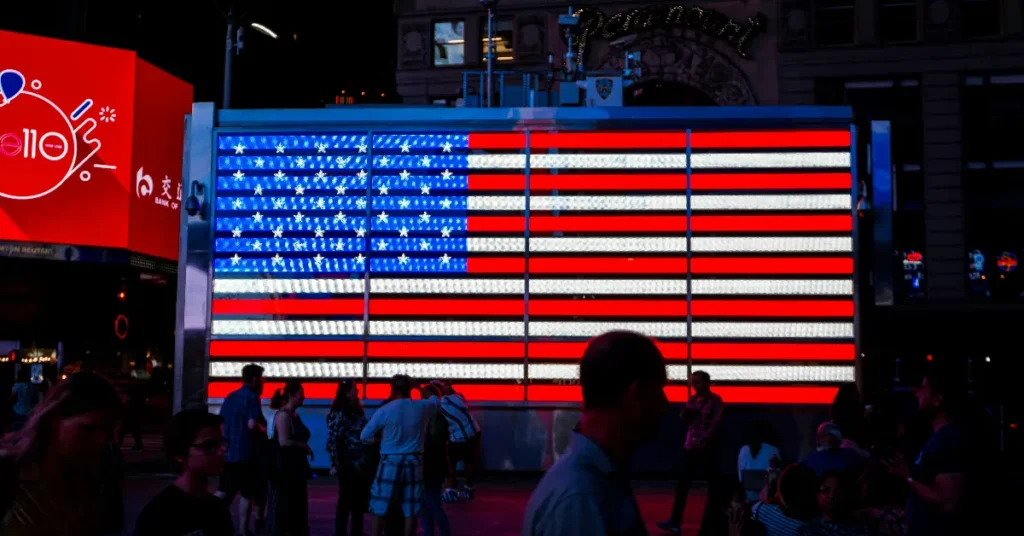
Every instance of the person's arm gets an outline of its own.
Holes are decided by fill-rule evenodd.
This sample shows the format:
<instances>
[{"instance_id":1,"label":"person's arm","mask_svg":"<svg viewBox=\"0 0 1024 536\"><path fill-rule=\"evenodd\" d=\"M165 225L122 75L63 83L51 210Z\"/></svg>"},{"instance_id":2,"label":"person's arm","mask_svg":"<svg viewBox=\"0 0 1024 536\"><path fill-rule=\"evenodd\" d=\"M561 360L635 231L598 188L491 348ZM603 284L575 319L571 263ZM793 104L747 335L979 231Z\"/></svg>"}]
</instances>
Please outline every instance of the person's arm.
<instances>
[{"instance_id":1,"label":"person's arm","mask_svg":"<svg viewBox=\"0 0 1024 536\"><path fill-rule=\"evenodd\" d=\"M548 510L543 518L530 520L531 526L523 526L523 536L590 536L610 533L605 525L602 511L592 494L577 494L562 498Z\"/></svg>"},{"instance_id":2,"label":"person's arm","mask_svg":"<svg viewBox=\"0 0 1024 536\"><path fill-rule=\"evenodd\" d=\"M298 441L292 439L291 434L292 430L292 416L286 412L280 411L275 421L275 433L281 446L284 447L292 446L297 447L307 447L306 443Z\"/></svg>"},{"instance_id":3,"label":"person's arm","mask_svg":"<svg viewBox=\"0 0 1024 536\"><path fill-rule=\"evenodd\" d=\"M375 443L377 433L381 431L383 427L383 406L376 410L360 434L360 440L366 444L371 444Z\"/></svg>"},{"instance_id":4,"label":"person's arm","mask_svg":"<svg viewBox=\"0 0 1024 536\"><path fill-rule=\"evenodd\" d=\"M265 434L267 433L266 422L261 409L259 398L248 401L247 404L247 413L249 418L247 422L247 426L249 430L261 432Z\"/></svg>"},{"instance_id":5,"label":"person's arm","mask_svg":"<svg viewBox=\"0 0 1024 536\"><path fill-rule=\"evenodd\" d=\"M707 429L705 443L713 441L717 439L720 426L724 410L724 404L721 398L717 396L715 396L712 401L709 415L705 424Z\"/></svg>"},{"instance_id":6,"label":"person's arm","mask_svg":"<svg viewBox=\"0 0 1024 536\"><path fill-rule=\"evenodd\" d=\"M337 469L336 464L338 457L338 442L341 425L343 417L340 413L329 413L327 420L327 431L326 450L329 456L329 461L331 468L332 474L336 473Z\"/></svg>"},{"instance_id":7,"label":"person's arm","mask_svg":"<svg viewBox=\"0 0 1024 536\"><path fill-rule=\"evenodd\" d=\"M963 473L944 473L935 476L935 485L931 486L913 479L908 479L911 490L924 501L933 505L945 512L956 512L960 510L965 487Z\"/></svg>"},{"instance_id":8,"label":"person's arm","mask_svg":"<svg viewBox=\"0 0 1024 536\"><path fill-rule=\"evenodd\" d=\"M737 473L739 482L743 483L744 459L744 453L750 450L748 446L744 444L741 448L737 457ZM761 448L764 448L763 444Z\"/></svg>"}]
</instances>

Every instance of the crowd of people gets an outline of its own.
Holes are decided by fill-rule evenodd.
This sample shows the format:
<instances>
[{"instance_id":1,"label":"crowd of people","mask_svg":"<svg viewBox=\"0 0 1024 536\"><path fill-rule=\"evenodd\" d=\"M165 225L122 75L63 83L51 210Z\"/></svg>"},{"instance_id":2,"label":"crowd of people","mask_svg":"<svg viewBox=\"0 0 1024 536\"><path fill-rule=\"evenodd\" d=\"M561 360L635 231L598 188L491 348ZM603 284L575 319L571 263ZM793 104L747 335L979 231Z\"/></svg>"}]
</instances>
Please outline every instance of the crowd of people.
<instances>
[{"instance_id":1,"label":"crowd of people","mask_svg":"<svg viewBox=\"0 0 1024 536\"><path fill-rule=\"evenodd\" d=\"M721 472L724 404L707 373L697 370L689 377L693 393L680 415L686 434L683 467L669 519L656 525L668 533L679 533L691 485L699 476L709 481L700 534L791 536L926 535L989 533L980 510L989 498L976 483L985 459L970 449L970 419L965 419L966 393L954 376L930 371L915 391L925 439L919 449L910 441L916 428L888 404L865 406L855 386L844 386L836 397L829 419L817 426L816 449L800 460L789 460L773 443L771 426L757 420L736 459L736 476L727 481ZM165 449L179 476L145 507L133 528L136 535L309 535L310 432L298 411L306 399L301 382L289 381L271 395L269 422L263 410L263 369L255 364L244 367L241 387L226 397L218 415L199 408L174 415L165 433ZM416 381L402 374L391 379L391 396L367 419L355 379L340 382L326 419L330 471L338 480L335 534L363 534L364 513L371 514L372 536L387 534L452 534L444 503L471 500L482 431L465 400L447 380ZM521 530L523 535L646 534L645 524L629 482L629 462L640 446L654 438L671 408L664 391L668 379L663 357L652 339L630 332L610 332L591 340L580 362L583 413L570 449L547 471L530 498ZM0 533L11 536L118 533L123 513L116 458L117 428L125 412L124 397L102 375L81 371L54 385L0 444ZM465 483L455 484L459 466ZM208 491L216 479L218 492Z\"/></svg>"}]
</instances>

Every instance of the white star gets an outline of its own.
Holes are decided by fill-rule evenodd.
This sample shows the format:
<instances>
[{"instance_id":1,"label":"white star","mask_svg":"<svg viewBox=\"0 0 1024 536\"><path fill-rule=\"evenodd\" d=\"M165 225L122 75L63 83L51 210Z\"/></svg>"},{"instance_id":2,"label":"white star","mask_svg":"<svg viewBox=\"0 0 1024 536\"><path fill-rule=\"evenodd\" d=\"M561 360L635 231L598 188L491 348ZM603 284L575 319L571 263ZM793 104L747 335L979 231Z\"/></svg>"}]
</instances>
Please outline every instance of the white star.
<instances>
[{"instance_id":1,"label":"white star","mask_svg":"<svg viewBox=\"0 0 1024 536\"><path fill-rule=\"evenodd\" d=\"M305 248L305 243L298 240L297 240L293 242L293 250L298 251Z\"/></svg>"},{"instance_id":2,"label":"white star","mask_svg":"<svg viewBox=\"0 0 1024 536\"><path fill-rule=\"evenodd\" d=\"M285 151L285 146L280 143L275 147L277 155L278 154L283 154Z\"/></svg>"},{"instance_id":3,"label":"white star","mask_svg":"<svg viewBox=\"0 0 1024 536\"><path fill-rule=\"evenodd\" d=\"M238 238L242 236L242 230L238 227L236 226L232 231L232 237L234 238Z\"/></svg>"},{"instance_id":4,"label":"white star","mask_svg":"<svg viewBox=\"0 0 1024 536\"><path fill-rule=\"evenodd\" d=\"M238 143L234 148L235 150L235 154L244 154L245 147L242 143Z\"/></svg>"},{"instance_id":5,"label":"white star","mask_svg":"<svg viewBox=\"0 0 1024 536\"><path fill-rule=\"evenodd\" d=\"M304 195L304 192L305 188L301 185L299 185L295 187L295 194L298 195Z\"/></svg>"},{"instance_id":6,"label":"white star","mask_svg":"<svg viewBox=\"0 0 1024 536\"><path fill-rule=\"evenodd\" d=\"M233 209L237 210L242 208L242 203L241 199L235 199L232 203L232 205Z\"/></svg>"},{"instance_id":7,"label":"white star","mask_svg":"<svg viewBox=\"0 0 1024 536\"><path fill-rule=\"evenodd\" d=\"M344 242L340 237L337 242L333 245L334 249L339 251L344 249Z\"/></svg>"},{"instance_id":8,"label":"white star","mask_svg":"<svg viewBox=\"0 0 1024 536\"><path fill-rule=\"evenodd\" d=\"M318 253L314 258L315 266L320 267L324 259L324 257Z\"/></svg>"},{"instance_id":9,"label":"white star","mask_svg":"<svg viewBox=\"0 0 1024 536\"><path fill-rule=\"evenodd\" d=\"M452 201L447 198L445 198L445 199L441 201L441 204L442 208L446 209L450 209L452 204Z\"/></svg>"},{"instance_id":10,"label":"white star","mask_svg":"<svg viewBox=\"0 0 1024 536\"><path fill-rule=\"evenodd\" d=\"M336 222L345 223L347 222L347 216L341 211L339 211L334 217L334 221Z\"/></svg>"},{"instance_id":11,"label":"white star","mask_svg":"<svg viewBox=\"0 0 1024 536\"><path fill-rule=\"evenodd\" d=\"M385 223L389 223L388 222L389 215L386 212L382 211L377 217L379 222Z\"/></svg>"},{"instance_id":12,"label":"white star","mask_svg":"<svg viewBox=\"0 0 1024 536\"><path fill-rule=\"evenodd\" d=\"M356 204L357 208L362 209L366 207L367 203L365 199L365 198L360 197L362 198L357 199Z\"/></svg>"},{"instance_id":13,"label":"white star","mask_svg":"<svg viewBox=\"0 0 1024 536\"><path fill-rule=\"evenodd\" d=\"M360 264L364 263L365 259L361 253L354 258L355 262L359 263Z\"/></svg>"},{"instance_id":14,"label":"white star","mask_svg":"<svg viewBox=\"0 0 1024 536\"><path fill-rule=\"evenodd\" d=\"M407 257L404 253L398 257L399 263L405 265L403 264L407 264L409 261L409 257Z\"/></svg>"},{"instance_id":15,"label":"white star","mask_svg":"<svg viewBox=\"0 0 1024 536\"><path fill-rule=\"evenodd\" d=\"M382 195L388 195L389 190L386 184L382 184L379 188L379 194Z\"/></svg>"},{"instance_id":16,"label":"white star","mask_svg":"<svg viewBox=\"0 0 1024 536\"><path fill-rule=\"evenodd\" d=\"M428 156L424 156L421 160L421 164L426 167L430 165L431 161L429 157Z\"/></svg>"},{"instance_id":17,"label":"white star","mask_svg":"<svg viewBox=\"0 0 1024 536\"><path fill-rule=\"evenodd\" d=\"M442 265L447 265L451 262L451 257L449 257L446 252L440 259Z\"/></svg>"},{"instance_id":18,"label":"white star","mask_svg":"<svg viewBox=\"0 0 1024 536\"><path fill-rule=\"evenodd\" d=\"M338 185L336 188L337 195L345 195L347 188L343 185Z\"/></svg>"},{"instance_id":19,"label":"white star","mask_svg":"<svg viewBox=\"0 0 1024 536\"><path fill-rule=\"evenodd\" d=\"M238 265L242 259L237 253L232 257L231 256L232 265Z\"/></svg>"},{"instance_id":20,"label":"white star","mask_svg":"<svg viewBox=\"0 0 1024 536\"><path fill-rule=\"evenodd\" d=\"M387 244L384 240L380 240L377 244L378 250L383 251L387 249Z\"/></svg>"},{"instance_id":21,"label":"white star","mask_svg":"<svg viewBox=\"0 0 1024 536\"><path fill-rule=\"evenodd\" d=\"M315 175L316 178L319 179L325 179L326 175L326 174L321 168Z\"/></svg>"},{"instance_id":22,"label":"white star","mask_svg":"<svg viewBox=\"0 0 1024 536\"><path fill-rule=\"evenodd\" d=\"M321 210L325 209L326 205L325 199L321 198L316 201L315 207L316 205L317 209Z\"/></svg>"},{"instance_id":23,"label":"white star","mask_svg":"<svg viewBox=\"0 0 1024 536\"><path fill-rule=\"evenodd\" d=\"M261 242L257 240L252 242L251 246L254 251L261 251L262 249L262 244Z\"/></svg>"},{"instance_id":24,"label":"white star","mask_svg":"<svg viewBox=\"0 0 1024 536\"><path fill-rule=\"evenodd\" d=\"M410 146L408 142L404 142L400 147L401 148L401 152L406 153L408 153L410 149Z\"/></svg>"},{"instance_id":25,"label":"white star","mask_svg":"<svg viewBox=\"0 0 1024 536\"><path fill-rule=\"evenodd\" d=\"M419 245L421 250L429 250L430 248L430 243L425 240L421 240L420 244Z\"/></svg>"},{"instance_id":26,"label":"white star","mask_svg":"<svg viewBox=\"0 0 1024 536\"><path fill-rule=\"evenodd\" d=\"M453 174L449 169L445 169L441 174L442 178L445 180L449 180L450 178Z\"/></svg>"},{"instance_id":27,"label":"white star","mask_svg":"<svg viewBox=\"0 0 1024 536\"><path fill-rule=\"evenodd\" d=\"M365 180L367 173L365 170L361 169L357 174L357 177L362 180Z\"/></svg>"},{"instance_id":28,"label":"white star","mask_svg":"<svg viewBox=\"0 0 1024 536\"><path fill-rule=\"evenodd\" d=\"M273 265L277 265L279 264L284 265L283 259L284 260L279 254L274 254L276 255L272 258L273 264Z\"/></svg>"},{"instance_id":29,"label":"white star","mask_svg":"<svg viewBox=\"0 0 1024 536\"><path fill-rule=\"evenodd\" d=\"M446 226L441 229L442 238L443 237L447 238L449 237L452 230L446 227Z\"/></svg>"},{"instance_id":30,"label":"white star","mask_svg":"<svg viewBox=\"0 0 1024 536\"><path fill-rule=\"evenodd\" d=\"M429 195L430 193L430 187L426 184L422 184L421 187L421 195Z\"/></svg>"},{"instance_id":31,"label":"white star","mask_svg":"<svg viewBox=\"0 0 1024 536\"><path fill-rule=\"evenodd\" d=\"M422 222L429 222L431 217L425 210L419 217Z\"/></svg>"},{"instance_id":32,"label":"white star","mask_svg":"<svg viewBox=\"0 0 1024 536\"><path fill-rule=\"evenodd\" d=\"M261 223L263 218L262 214L257 211L253 216L254 222L259 223Z\"/></svg>"},{"instance_id":33,"label":"white star","mask_svg":"<svg viewBox=\"0 0 1024 536\"><path fill-rule=\"evenodd\" d=\"M406 198L404 198L399 201L399 205L400 209L407 209L410 205L410 201Z\"/></svg>"},{"instance_id":34,"label":"white star","mask_svg":"<svg viewBox=\"0 0 1024 536\"><path fill-rule=\"evenodd\" d=\"M410 175L412 175L406 170L404 170L399 174L402 180L407 180Z\"/></svg>"},{"instance_id":35,"label":"white star","mask_svg":"<svg viewBox=\"0 0 1024 536\"><path fill-rule=\"evenodd\" d=\"M279 209L283 208L285 203L285 199L283 198L278 198L273 201L274 203L274 207L275 209Z\"/></svg>"},{"instance_id":36,"label":"white star","mask_svg":"<svg viewBox=\"0 0 1024 536\"><path fill-rule=\"evenodd\" d=\"M357 146L357 148L359 153L366 153L367 151L367 144L363 143Z\"/></svg>"},{"instance_id":37,"label":"white star","mask_svg":"<svg viewBox=\"0 0 1024 536\"><path fill-rule=\"evenodd\" d=\"M260 185L256 185L254 191L254 195L262 196L263 194L263 187Z\"/></svg>"},{"instance_id":38,"label":"white star","mask_svg":"<svg viewBox=\"0 0 1024 536\"><path fill-rule=\"evenodd\" d=\"M278 226L277 228L273 230L273 234L274 238L282 238L283 236L283 226Z\"/></svg>"},{"instance_id":39,"label":"white star","mask_svg":"<svg viewBox=\"0 0 1024 536\"><path fill-rule=\"evenodd\" d=\"M299 156L296 160L296 165L300 168L305 168L306 162L305 158Z\"/></svg>"},{"instance_id":40,"label":"white star","mask_svg":"<svg viewBox=\"0 0 1024 536\"><path fill-rule=\"evenodd\" d=\"M451 143L446 141L442 146L442 148L443 152L450 153L452 149L452 145Z\"/></svg>"},{"instance_id":41,"label":"white star","mask_svg":"<svg viewBox=\"0 0 1024 536\"><path fill-rule=\"evenodd\" d=\"M258 157L259 158L256 158L254 162L257 168L263 168L265 162L262 158Z\"/></svg>"},{"instance_id":42,"label":"white star","mask_svg":"<svg viewBox=\"0 0 1024 536\"><path fill-rule=\"evenodd\" d=\"M302 222L305 217L301 212L297 212L294 216L295 221L298 223Z\"/></svg>"},{"instance_id":43,"label":"white star","mask_svg":"<svg viewBox=\"0 0 1024 536\"><path fill-rule=\"evenodd\" d=\"M339 156L335 159L336 164L340 167L348 166L347 165L348 163L351 159L351 157L347 157Z\"/></svg>"},{"instance_id":44,"label":"white star","mask_svg":"<svg viewBox=\"0 0 1024 536\"><path fill-rule=\"evenodd\" d=\"M378 164L382 167L388 167L390 163L390 161L387 156L384 156L380 158Z\"/></svg>"},{"instance_id":45,"label":"white star","mask_svg":"<svg viewBox=\"0 0 1024 536\"><path fill-rule=\"evenodd\" d=\"M325 154L328 147L329 146L325 143L320 143L316 145L317 151L320 154Z\"/></svg>"},{"instance_id":46,"label":"white star","mask_svg":"<svg viewBox=\"0 0 1024 536\"><path fill-rule=\"evenodd\" d=\"M404 226L400 229L399 234L400 232L400 237L408 237L408 229Z\"/></svg>"},{"instance_id":47,"label":"white star","mask_svg":"<svg viewBox=\"0 0 1024 536\"><path fill-rule=\"evenodd\" d=\"M246 176L245 175L241 170L237 170L233 175L236 181L242 179Z\"/></svg>"},{"instance_id":48,"label":"white star","mask_svg":"<svg viewBox=\"0 0 1024 536\"><path fill-rule=\"evenodd\" d=\"M317 226L317 227L314 232L315 232L315 238L321 238L324 236L324 232L326 232L319 226Z\"/></svg>"},{"instance_id":49,"label":"white star","mask_svg":"<svg viewBox=\"0 0 1024 536\"><path fill-rule=\"evenodd\" d=\"M355 231L358 238L359 237L365 237L366 232L365 228L361 226L360 228L359 228Z\"/></svg>"},{"instance_id":50,"label":"white star","mask_svg":"<svg viewBox=\"0 0 1024 536\"><path fill-rule=\"evenodd\" d=\"M278 180L283 180L285 177L285 173L280 170L274 174L274 177Z\"/></svg>"}]
</instances>

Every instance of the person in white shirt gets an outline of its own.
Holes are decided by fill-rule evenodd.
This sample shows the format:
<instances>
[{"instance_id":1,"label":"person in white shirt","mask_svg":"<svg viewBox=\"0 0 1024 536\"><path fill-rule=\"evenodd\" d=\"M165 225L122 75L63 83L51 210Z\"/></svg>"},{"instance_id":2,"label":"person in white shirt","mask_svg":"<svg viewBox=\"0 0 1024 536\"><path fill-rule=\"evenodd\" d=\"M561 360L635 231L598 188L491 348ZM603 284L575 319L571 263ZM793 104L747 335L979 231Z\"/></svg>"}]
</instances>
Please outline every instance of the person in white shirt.
<instances>
[{"instance_id":1,"label":"person in white shirt","mask_svg":"<svg viewBox=\"0 0 1024 536\"><path fill-rule=\"evenodd\" d=\"M381 458L370 492L369 509L372 515L372 536L380 536L392 499L401 505L404 522L404 535L411 536L415 535L415 520L422 507L424 494L422 458L429 419L440 411L440 399L436 397L415 401L411 399L412 381L407 375L395 375L391 381L391 400L376 410L361 433L360 438L364 443L374 443L376 435L381 434L380 452Z\"/></svg>"},{"instance_id":2,"label":"person in white shirt","mask_svg":"<svg viewBox=\"0 0 1024 536\"><path fill-rule=\"evenodd\" d=\"M750 441L740 449L737 461L737 468L739 480L744 486L747 500L753 502L759 500L759 491L763 484L759 483L766 471L771 468L774 458L777 467L781 460L780 452L778 448L768 443L770 435L770 430L766 422L759 420L753 423ZM748 487L746 483L752 483Z\"/></svg>"},{"instance_id":3,"label":"person in white shirt","mask_svg":"<svg viewBox=\"0 0 1024 536\"><path fill-rule=\"evenodd\" d=\"M480 447L481 427L472 414L469 406L463 395L456 392L448 380L435 380L430 383L437 386L443 395L440 410L447 422L449 431L448 452L449 467L446 490L443 496L444 503L452 503L461 499L466 500L472 499L474 495L473 489L474 479ZM456 490L456 467L459 461L463 462L465 485L462 490Z\"/></svg>"}]
</instances>

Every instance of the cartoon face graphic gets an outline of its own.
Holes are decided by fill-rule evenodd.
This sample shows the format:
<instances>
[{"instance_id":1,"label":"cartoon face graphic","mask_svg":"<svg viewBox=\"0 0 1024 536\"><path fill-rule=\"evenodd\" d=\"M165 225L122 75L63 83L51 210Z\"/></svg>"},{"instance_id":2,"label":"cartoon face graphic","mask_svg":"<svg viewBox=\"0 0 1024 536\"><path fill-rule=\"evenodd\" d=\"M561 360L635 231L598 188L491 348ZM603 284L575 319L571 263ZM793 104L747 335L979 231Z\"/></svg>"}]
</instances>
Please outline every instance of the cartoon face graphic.
<instances>
[{"instance_id":1,"label":"cartoon face graphic","mask_svg":"<svg viewBox=\"0 0 1024 536\"><path fill-rule=\"evenodd\" d=\"M35 80L28 83L21 72L9 69L0 71L0 197L25 200L43 197L51 193L73 177L77 180L88 181L92 177L89 171L79 171L101 148L101 142L91 136L98 123L92 118L81 119L94 103L89 98L68 114L52 101L36 91L42 88L41 81ZM108 112L106 116L117 118Z\"/></svg>"}]
</instances>

